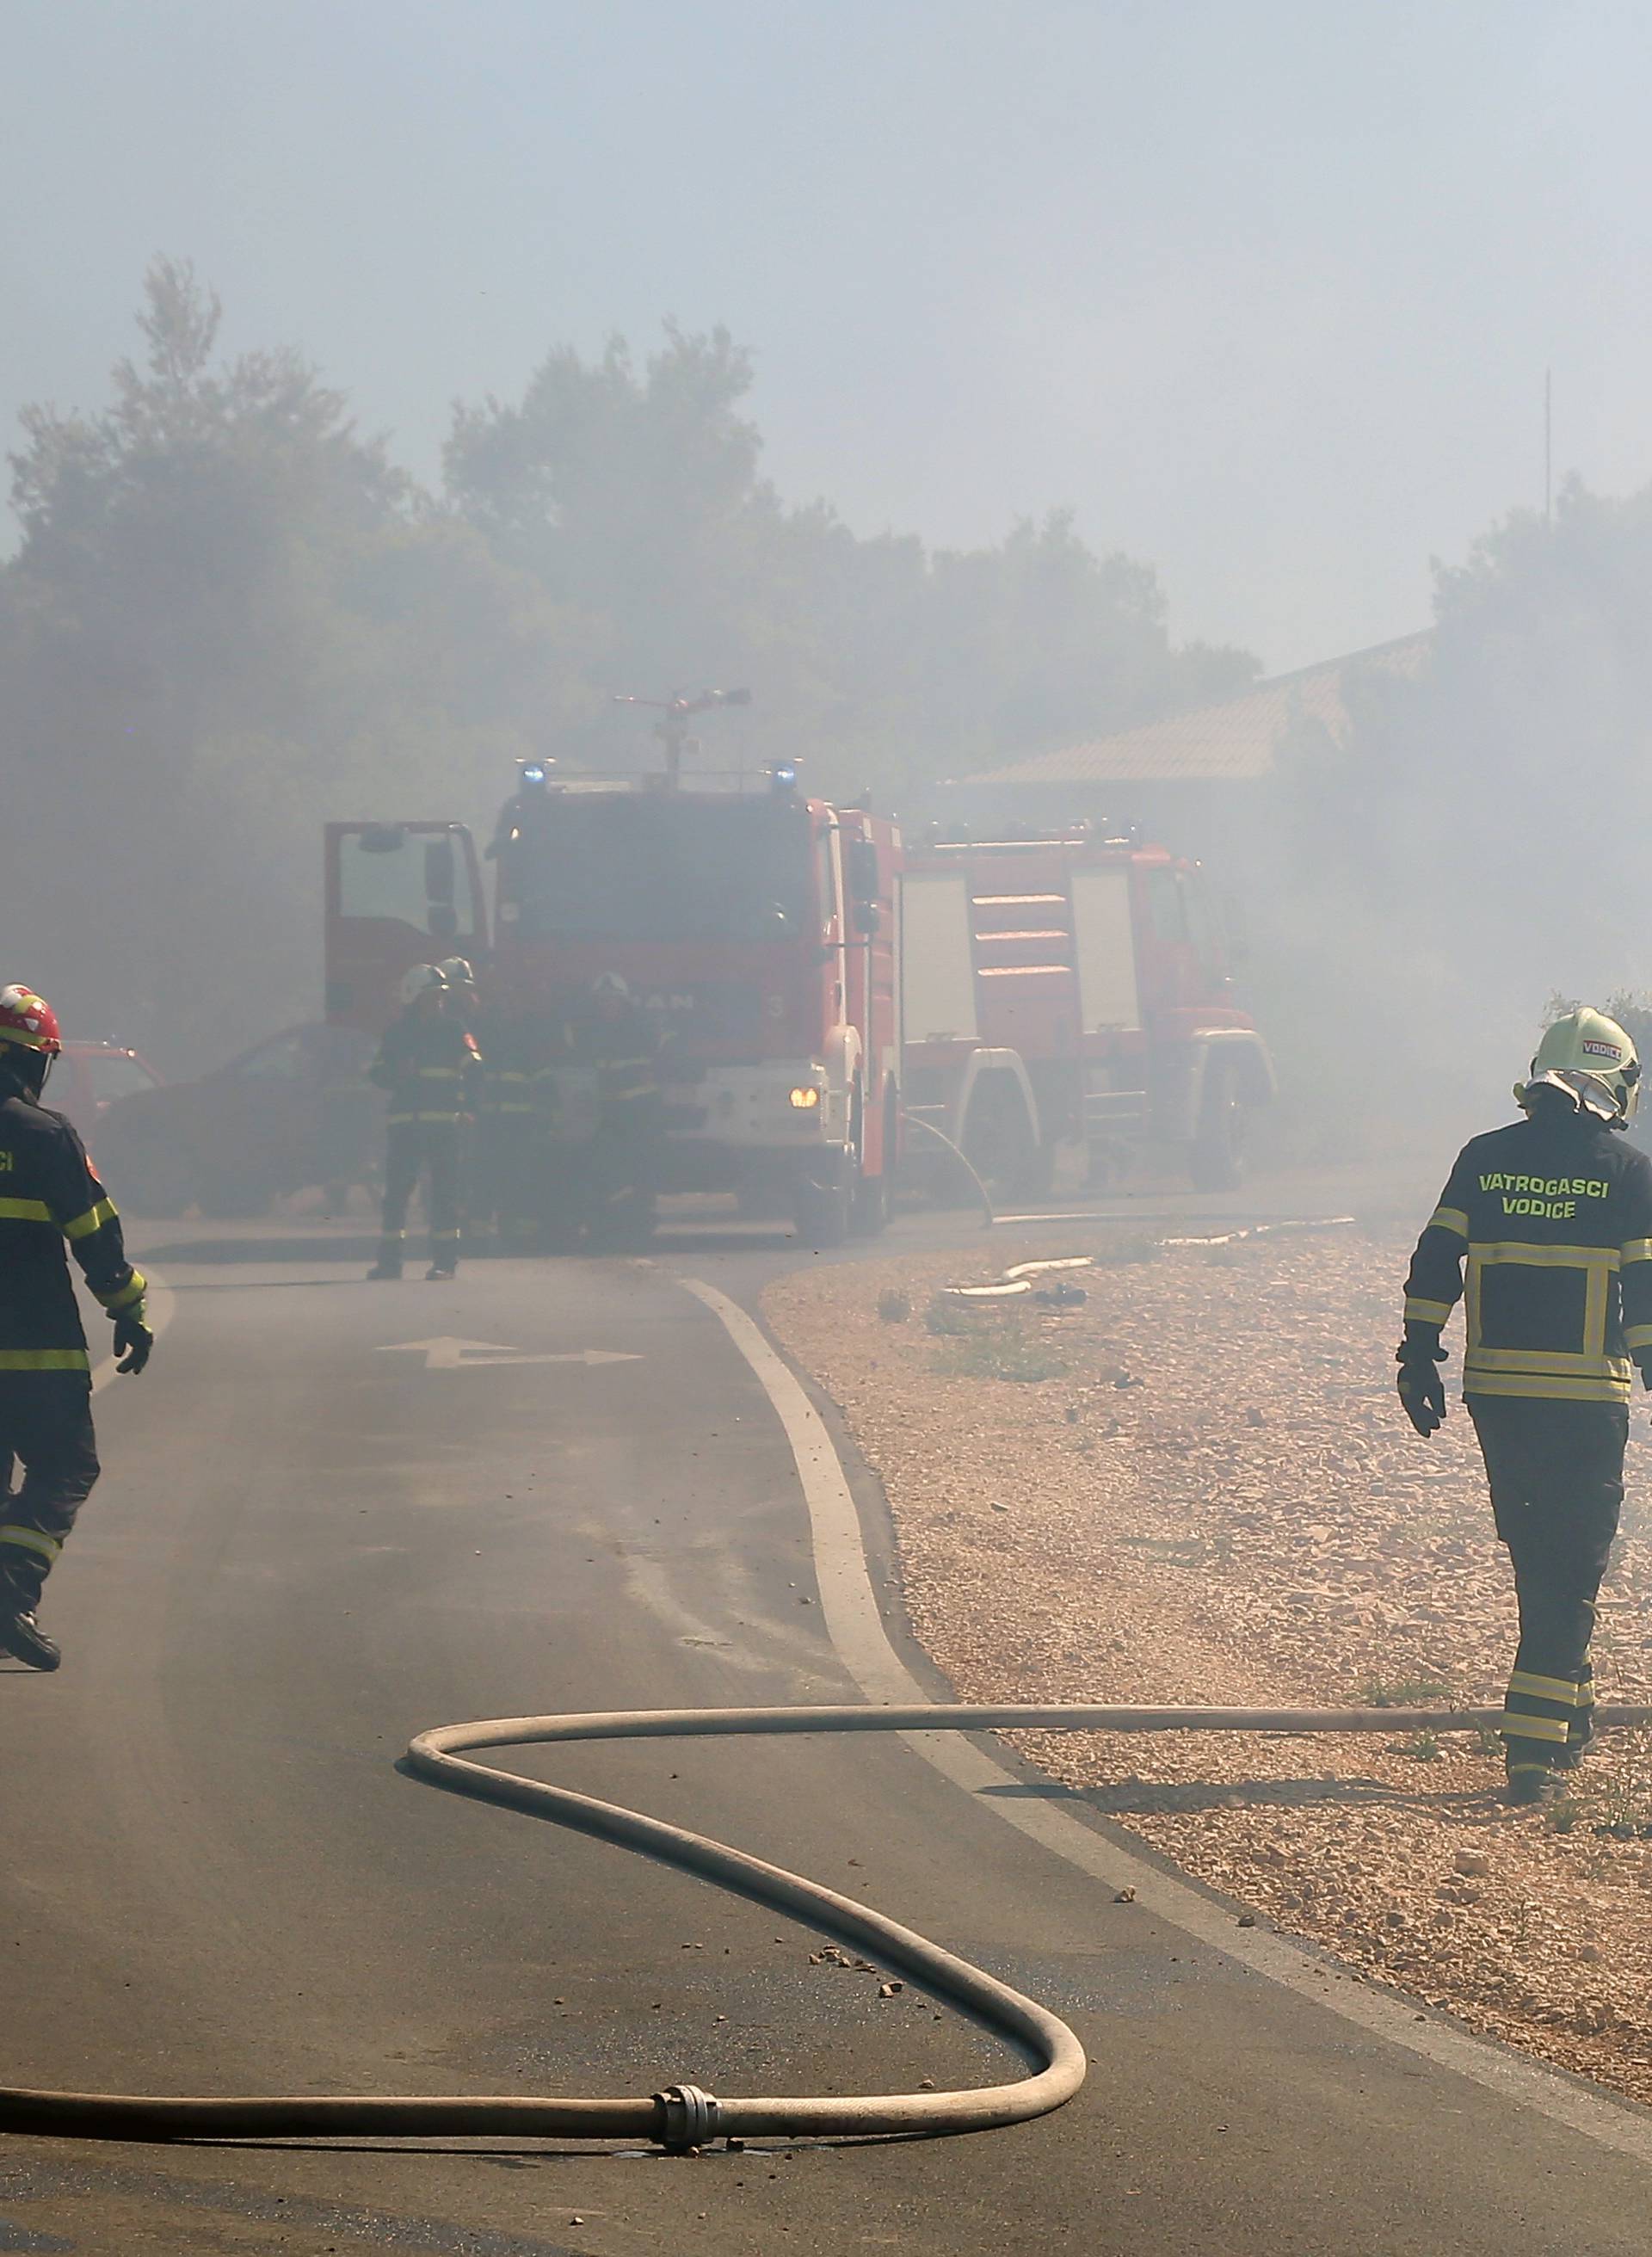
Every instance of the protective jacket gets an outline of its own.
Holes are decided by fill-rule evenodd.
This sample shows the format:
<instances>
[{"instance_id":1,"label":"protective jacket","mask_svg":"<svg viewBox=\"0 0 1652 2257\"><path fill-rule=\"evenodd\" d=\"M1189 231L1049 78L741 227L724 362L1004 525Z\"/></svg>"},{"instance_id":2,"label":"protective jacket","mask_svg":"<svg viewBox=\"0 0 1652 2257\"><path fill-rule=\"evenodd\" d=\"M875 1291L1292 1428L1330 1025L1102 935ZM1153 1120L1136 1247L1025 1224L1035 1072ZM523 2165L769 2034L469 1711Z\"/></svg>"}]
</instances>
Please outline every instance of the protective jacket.
<instances>
[{"instance_id":1,"label":"protective jacket","mask_svg":"<svg viewBox=\"0 0 1652 2257\"><path fill-rule=\"evenodd\" d=\"M532 1045L526 1021L520 1015L491 1011L482 1018L478 1029L481 1054L486 1065L480 1102L484 1114L495 1121L521 1121L533 1114Z\"/></svg>"},{"instance_id":2,"label":"protective jacket","mask_svg":"<svg viewBox=\"0 0 1652 2257\"><path fill-rule=\"evenodd\" d=\"M587 1011L568 1020L565 1034L566 1056L572 1063L596 1066L599 1098L604 1108L633 1107L659 1098L660 1037L651 1015L633 1004L611 1020Z\"/></svg>"},{"instance_id":3,"label":"protective jacket","mask_svg":"<svg viewBox=\"0 0 1652 2257\"><path fill-rule=\"evenodd\" d=\"M368 1077L390 1095L387 1121L392 1126L418 1122L452 1122L474 1104L479 1088L482 1061L475 1039L455 1018L408 1010L389 1025Z\"/></svg>"},{"instance_id":4,"label":"protective jacket","mask_svg":"<svg viewBox=\"0 0 1652 2257\"><path fill-rule=\"evenodd\" d=\"M1471 1141L1458 1157L1440 1201L1417 1242L1406 1286L1406 1334L1433 1345L1459 1297L1465 1300L1465 1397L1510 1397L1613 1404L1627 1402L1634 1362L1652 1360L1652 1160L1603 1122L1557 1099L1534 1106L1530 1116Z\"/></svg>"},{"instance_id":5,"label":"protective jacket","mask_svg":"<svg viewBox=\"0 0 1652 2257\"><path fill-rule=\"evenodd\" d=\"M145 1280L127 1261L119 1215L94 1171L75 1128L63 1115L39 1105L12 1078L0 1072L0 1373L88 1372L90 1358L65 1251L72 1251L92 1291L111 1315L132 1312L142 1321Z\"/></svg>"}]
</instances>

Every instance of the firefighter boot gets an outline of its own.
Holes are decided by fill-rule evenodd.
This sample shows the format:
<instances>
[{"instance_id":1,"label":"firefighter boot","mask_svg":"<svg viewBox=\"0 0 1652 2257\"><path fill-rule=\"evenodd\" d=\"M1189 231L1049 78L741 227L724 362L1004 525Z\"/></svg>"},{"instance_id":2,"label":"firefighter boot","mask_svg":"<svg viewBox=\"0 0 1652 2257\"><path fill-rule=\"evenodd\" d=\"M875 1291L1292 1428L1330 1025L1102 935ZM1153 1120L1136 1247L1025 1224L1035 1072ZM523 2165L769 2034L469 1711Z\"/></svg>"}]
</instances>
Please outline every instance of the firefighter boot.
<instances>
[{"instance_id":1,"label":"firefighter boot","mask_svg":"<svg viewBox=\"0 0 1652 2257\"><path fill-rule=\"evenodd\" d=\"M1592 1664L1586 1658L1578 1676L1576 1709L1568 1724L1566 1745L1557 1751L1554 1760L1557 1770L1571 1772L1581 1766L1595 1739L1594 1710L1594 1687Z\"/></svg>"},{"instance_id":2,"label":"firefighter boot","mask_svg":"<svg viewBox=\"0 0 1652 2257\"><path fill-rule=\"evenodd\" d=\"M22 1594L0 1578L0 1655L9 1654L29 1667L43 1673L53 1672L59 1667L61 1657L58 1645L39 1630L32 1605L26 1605Z\"/></svg>"},{"instance_id":3,"label":"firefighter boot","mask_svg":"<svg viewBox=\"0 0 1652 2257\"><path fill-rule=\"evenodd\" d=\"M1564 1783L1555 1765L1550 1762L1519 1762L1509 1764L1503 1801L1509 1807L1534 1807L1551 1802L1564 1792Z\"/></svg>"},{"instance_id":4,"label":"firefighter boot","mask_svg":"<svg viewBox=\"0 0 1652 2257\"><path fill-rule=\"evenodd\" d=\"M452 1281L456 1276L456 1265L439 1261L431 1265L426 1274L426 1282Z\"/></svg>"}]
</instances>

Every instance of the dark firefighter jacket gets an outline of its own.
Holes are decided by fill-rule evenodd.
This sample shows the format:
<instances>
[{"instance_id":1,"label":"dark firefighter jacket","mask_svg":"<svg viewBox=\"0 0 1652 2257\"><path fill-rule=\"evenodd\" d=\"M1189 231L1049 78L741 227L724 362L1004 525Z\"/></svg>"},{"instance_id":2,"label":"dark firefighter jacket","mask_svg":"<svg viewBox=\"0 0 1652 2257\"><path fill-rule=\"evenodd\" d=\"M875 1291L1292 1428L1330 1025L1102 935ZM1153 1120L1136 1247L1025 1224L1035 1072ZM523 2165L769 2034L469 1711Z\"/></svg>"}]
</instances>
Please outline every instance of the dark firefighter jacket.
<instances>
[{"instance_id":1,"label":"dark firefighter jacket","mask_svg":"<svg viewBox=\"0 0 1652 2257\"><path fill-rule=\"evenodd\" d=\"M658 1062L661 1045L653 1021L644 1009L633 1004L611 1020L591 1012L570 1019L566 1030L566 1055L574 1063L596 1066L599 1097L604 1107L623 1107L657 1098L659 1092Z\"/></svg>"},{"instance_id":2,"label":"dark firefighter jacket","mask_svg":"<svg viewBox=\"0 0 1652 2257\"><path fill-rule=\"evenodd\" d=\"M521 1121L533 1114L532 1029L522 1015L490 1012L483 1018L479 1029L480 1048L485 1068L481 1100L484 1113L495 1119Z\"/></svg>"},{"instance_id":3,"label":"dark firefighter jacket","mask_svg":"<svg viewBox=\"0 0 1652 2257\"><path fill-rule=\"evenodd\" d=\"M1465 1300L1465 1396L1505 1396L1621 1404L1628 1398L1634 1362L1652 1359L1652 1161L1618 1133L1559 1101L1541 1104L1534 1115L1471 1141L1458 1156L1437 1209L1418 1242L1407 1282L1406 1330L1435 1340L1459 1297Z\"/></svg>"},{"instance_id":4,"label":"dark firefighter jacket","mask_svg":"<svg viewBox=\"0 0 1652 2257\"><path fill-rule=\"evenodd\" d=\"M110 1314L135 1313L142 1320L145 1280L126 1260L119 1215L93 1170L77 1132L66 1118L33 1102L9 1077L0 1079L0 1373L89 1370L89 1355L65 1250L72 1251L92 1291Z\"/></svg>"},{"instance_id":5,"label":"dark firefighter jacket","mask_svg":"<svg viewBox=\"0 0 1652 2257\"><path fill-rule=\"evenodd\" d=\"M389 1093L388 1121L392 1125L412 1122L453 1122L475 1102L482 1061L475 1040L456 1018L409 1010L394 1021L387 1029L368 1078Z\"/></svg>"}]
</instances>

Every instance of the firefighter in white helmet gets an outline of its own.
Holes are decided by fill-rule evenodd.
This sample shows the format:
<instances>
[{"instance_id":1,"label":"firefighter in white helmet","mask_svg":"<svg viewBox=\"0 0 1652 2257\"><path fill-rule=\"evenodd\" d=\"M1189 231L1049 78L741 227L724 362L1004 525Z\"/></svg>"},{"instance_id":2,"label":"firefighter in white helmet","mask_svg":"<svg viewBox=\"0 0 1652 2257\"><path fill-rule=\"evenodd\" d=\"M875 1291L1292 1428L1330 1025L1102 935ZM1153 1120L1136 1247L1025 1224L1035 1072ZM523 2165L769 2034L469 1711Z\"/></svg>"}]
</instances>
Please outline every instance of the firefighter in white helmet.
<instances>
[{"instance_id":1,"label":"firefighter in white helmet","mask_svg":"<svg viewBox=\"0 0 1652 2257\"><path fill-rule=\"evenodd\" d=\"M1398 1383L1401 1401L1418 1433L1430 1435L1445 1415L1441 1331L1458 1298L1466 1296L1463 1392L1485 1459L1497 1532L1512 1557L1521 1630L1502 1720L1511 1802L1543 1802L1582 1758L1592 1736L1593 1684L1590 1650L1597 1597L1621 1510L1628 1401L1634 1369L1652 1387L1652 1161L1622 1136L1639 1100L1640 1064L1629 1034L1598 1010L1577 1009L1548 1028L1515 1097L1524 1117L1465 1145L1416 1247L1407 1284Z\"/></svg>"},{"instance_id":2,"label":"firefighter in white helmet","mask_svg":"<svg viewBox=\"0 0 1652 2257\"><path fill-rule=\"evenodd\" d=\"M407 1206L422 1175L427 1185L431 1280L450 1278L456 1273L461 1231L461 1118L474 1102L473 1087L481 1066L477 1044L461 1020L443 1008L448 984L441 968L427 964L411 968L402 983L402 1011L387 1029L369 1078L389 1093L385 1197L379 1257L369 1277L392 1280L402 1276Z\"/></svg>"}]
</instances>

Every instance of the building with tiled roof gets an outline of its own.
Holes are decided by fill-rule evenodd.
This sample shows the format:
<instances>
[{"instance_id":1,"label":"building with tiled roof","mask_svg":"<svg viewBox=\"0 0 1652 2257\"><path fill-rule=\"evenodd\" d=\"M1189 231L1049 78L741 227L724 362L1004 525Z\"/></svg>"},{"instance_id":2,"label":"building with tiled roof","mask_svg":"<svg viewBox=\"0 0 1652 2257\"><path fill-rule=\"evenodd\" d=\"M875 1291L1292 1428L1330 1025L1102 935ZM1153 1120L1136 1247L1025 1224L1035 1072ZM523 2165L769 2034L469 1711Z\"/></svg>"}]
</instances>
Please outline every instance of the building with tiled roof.
<instances>
[{"instance_id":1,"label":"building with tiled roof","mask_svg":"<svg viewBox=\"0 0 1652 2257\"><path fill-rule=\"evenodd\" d=\"M1274 772L1281 747L1303 724L1317 724L1340 738L1349 724L1349 690L1361 675L1415 676L1420 670L1432 639L1426 631L1262 681L1235 696L1124 731L1031 757L972 776L971 787L990 788L1007 803L1021 789L1042 796L1050 791L1163 784L1225 784L1259 782Z\"/></svg>"}]
</instances>

